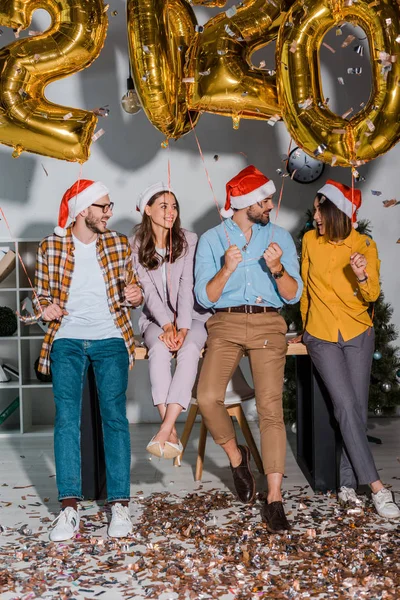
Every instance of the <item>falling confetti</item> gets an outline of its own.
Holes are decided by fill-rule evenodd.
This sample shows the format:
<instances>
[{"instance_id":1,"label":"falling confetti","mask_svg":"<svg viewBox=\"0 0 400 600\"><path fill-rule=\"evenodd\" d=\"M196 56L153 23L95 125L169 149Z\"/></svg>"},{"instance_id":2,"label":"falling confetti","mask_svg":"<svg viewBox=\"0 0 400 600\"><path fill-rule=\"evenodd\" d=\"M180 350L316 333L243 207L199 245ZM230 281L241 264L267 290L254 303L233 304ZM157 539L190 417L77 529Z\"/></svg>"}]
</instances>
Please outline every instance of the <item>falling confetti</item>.
<instances>
[{"instance_id":1,"label":"falling confetti","mask_svg":"<svg viewBox=\"0 0 400 600\"><path fill-rule=\"evenodd\" d=\"M92 137L92 141L93 143L97 141L101 136L105 134L105 131L103 129L99 129Z\"/></svg>"},{"instance_id":2,"label":"falling confetti","mask_svg":"<svg viewBox=\"0 0 400 600\"><path fill-rule=\"evenodd\" d=\"M346 48L349 44L351 44L355 38L355 36L353 35L348 35L341 45L342 48Z\"/></svg>"},{"instance_id":3,"label":"falling confetti","mask_svg":"<svg viewBox=\"0 0 400 600\"><path fill-rule=\"evenodd\" d=\"M333 53L336 53L336 50L326 43L324 41L322 45L327 48L327 49Z\"/></svg>"},{"instance_id":4,"label":"falling confetti","mask_svg":"<svg viewBox=\"0 0 400 600\"><path fill-rule=\"evenodd\" d=\"M295 53L297 49L298 44L297 40L294 40L291 45L290 48L290 52Z\"/></svg>"},{"instance_id":5,"label":"falling confetti","mask_svg":"<svg viewBox=\"0 0 400 600\"><path fill-rule=\"evenodd\" d=\"M354 68L347 68L347 74L353 74L358 75L362 74L362 67L356 67Z\"/></svg>"},{"instance_id":6,"label":"falling confetti","mask_svg":"<svg viewBox=\"0 0 400 600\"><path fill-rule=\"evenodd\" d=\"M195 78L193 77L186 77L182 79L182 82L185 83L193 83L195 82Z\"/></svg>"},{"instance_id":7,"label":"falling confetti","mask_svg":"<svg viewBox=\"0 0 400 600\"><path fill-rule=\"evenodd\" d=\"M324 144L320 144L313 152L314 156L316 157L324 153L327 148L328 147Z\"/></svg>"},{"instance_id":8,"label":"falling confetti","mask_svg":"<svg viewBox=\"0 0 400 600\"><path fill-rule=\"evenodd\" d=\"M347 118L353 111L353 108L351 108L346 111L346 112L341 115L343 119Z\"/></svg>"},{"instance_id":9,"label":"falling confetti","mask_svg":"<svg viewBox=\"0 0 400 600\"><path fill-rule=\"evenodd\" d=\"M227 18L231 18L236 15L237 11L237 10L236 6L233 6L226 11L225 10L225 14Z\"/></svg>"},{"instance_id":10,"label":"falling confetti","mask_svg":"<svg viewBox=\"0 0 400 600\"><path fill-rule=\"evenodd\" d=\"M339 84L344 85L344 81L342 77L338 77L337 79L338 79Z\"/></svg>"},{"instance_id":11,"label":"falling confetti","mask_svg":"<svg viewBox=\"0 0 400 600\"><path fill-rule=\"evenodd\" d=\"M68 113L63 116L63 120L65 120L65 121L70 119L73 115L70 111L69 113Z\"/></svg>"},{"instance_id":12,"label":"falling confetti","mask_svg":"<svg viewBox=\"0 0 400 600\"><path fill-rule=\"evenodd\" d=\"M383 201L383 204L384 208L394 207L395 206L399 204L400 204L400 201L398 201L395 199L389 199L391 200L387 200Z\"/></svg>"},{"instance_id":13,"label":"falling confetti","mask_svg":"<svg viewBox=\"0 0 400 600\"><path fill-rule=\"evenodd\" d=\"M304 109L306 110L312 106L313 102L312 98L309 97L303 102L298 103L299 108Z\"/></svg>"},{"instance_id":14,"label":"falling confetti","mask_svg":"<svg viewBox=\"0 0 400 600\"><path fill-rule=\"evenodd\" d=\"M42 168L44 171L46 175L47 177L48 175L48 173L46 169L43 164L42 162L41 164Z\"/></svg>"},{"instance_id":15,"label":"falling confetti","mask_svg":"<svg viewBox=\"0 0 400 600\"><path fill-rule=\"evenodd\" d=\"M377 190L371 190L372 195L377 196L381 196L382 194L382 192Z\"/></svg>"}]
</instances>

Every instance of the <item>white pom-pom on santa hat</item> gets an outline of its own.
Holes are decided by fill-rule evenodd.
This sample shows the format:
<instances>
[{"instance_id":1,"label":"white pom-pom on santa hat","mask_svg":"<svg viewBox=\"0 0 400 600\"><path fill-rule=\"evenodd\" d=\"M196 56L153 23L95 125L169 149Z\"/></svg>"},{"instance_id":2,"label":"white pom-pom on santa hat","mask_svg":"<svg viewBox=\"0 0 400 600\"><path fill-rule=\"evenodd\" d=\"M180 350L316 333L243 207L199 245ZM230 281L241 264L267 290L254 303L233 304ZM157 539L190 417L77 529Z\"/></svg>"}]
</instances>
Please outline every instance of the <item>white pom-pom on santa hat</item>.
<instances>
[{"instance_id":1,"label":"white pom-pom on santa hat","mask_svg":"<svg viewBox=\"0 0 400 600\"><path fill-rule=\"evenodd\" d=\"M362 199L361 190L353 188L333 180L327 180L325 184L317 193L322 195L333 203L336 207L347 215L351 220L354 228L358 228L357 217L357 211L360 207L362 203Z\"/></svg>"},{"instance_id":2,"label":"white pom-pom on santa hat","mask_svg":"<svg viewBox=\"0 0 400 600\"><path fill-rule=\"evenodd\" d=\"M60 237L65 237L67 232L66 227L69 219L75 220L77 215L97 201L105 196L109 196L109 189L100 181L95 182L91 180L81 179L76 182L65 192L60 205L58 221L58 225L54 229L54 234Z\"/></svg>"},{"instance_id":3,"label":"white pom-pom on santa hat","mask_svg":"<svg viewBox=\"0 0 400 600\"><path fill-rule=\"evenodd\" d=\"M273 181L269 179L254 166L250 165L239 173L226 184L226 200L224 208L220 210L221 217L230 218L234 213L233 209L242 209L264 200L268 197L275 193L276 189Z\"/></svg>"}]
</instances>

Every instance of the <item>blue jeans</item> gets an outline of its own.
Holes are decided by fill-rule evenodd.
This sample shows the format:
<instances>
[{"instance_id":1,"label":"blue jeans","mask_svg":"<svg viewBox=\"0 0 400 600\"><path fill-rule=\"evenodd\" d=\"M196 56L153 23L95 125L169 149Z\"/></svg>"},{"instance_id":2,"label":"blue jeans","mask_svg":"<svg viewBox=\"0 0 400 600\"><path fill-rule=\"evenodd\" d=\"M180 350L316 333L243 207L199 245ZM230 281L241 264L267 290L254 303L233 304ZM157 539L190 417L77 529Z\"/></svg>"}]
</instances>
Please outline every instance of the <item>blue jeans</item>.
<instances>
[{"instance_id":1,"label":"blue jeans","mask_svg":"<svg viewBox=\"0 0 400 600\"><path fill-rule=\"evenodd\" d=\"M70 498L82 499L80 429L83 388L89 363L93 365L98 393L103 433L106 468L107 492L108 502L119 500L130 500L130 444L129 425L126 415L126 394L129 367L128 354L123 340L118 338L102 340L59 339L54 342L51 351L51 367L56 413L54 431L54 443L56 470L56 478L59 495L59 500Z\"/></svg>"}]
</instances>

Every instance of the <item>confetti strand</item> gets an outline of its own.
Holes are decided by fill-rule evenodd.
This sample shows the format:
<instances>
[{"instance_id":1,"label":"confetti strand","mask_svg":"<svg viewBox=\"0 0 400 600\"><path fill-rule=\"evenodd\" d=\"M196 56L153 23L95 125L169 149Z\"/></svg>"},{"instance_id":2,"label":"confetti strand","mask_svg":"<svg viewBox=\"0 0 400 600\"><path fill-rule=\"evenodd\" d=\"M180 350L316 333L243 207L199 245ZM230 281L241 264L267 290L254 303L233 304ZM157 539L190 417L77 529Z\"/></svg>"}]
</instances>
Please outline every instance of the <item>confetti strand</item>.
<instances>
[{"instance_id":1,"label":"confetti strand","mask_svg":"<svg viewBox=\"0 0 400 600\"><path fill-rule=\"evenodd\" d=\"M223 225L229 248L231 245L229 235L223 218L221 214L220 209L213 187L210 176L205 163L204 155L201 148L200 143L195 130L190 113L190 111L188 111L189 118L191 126L197 145L203 164L208 182L212 193L213 200L216 206L221 222Z\"/></svg>"}]
</instances>

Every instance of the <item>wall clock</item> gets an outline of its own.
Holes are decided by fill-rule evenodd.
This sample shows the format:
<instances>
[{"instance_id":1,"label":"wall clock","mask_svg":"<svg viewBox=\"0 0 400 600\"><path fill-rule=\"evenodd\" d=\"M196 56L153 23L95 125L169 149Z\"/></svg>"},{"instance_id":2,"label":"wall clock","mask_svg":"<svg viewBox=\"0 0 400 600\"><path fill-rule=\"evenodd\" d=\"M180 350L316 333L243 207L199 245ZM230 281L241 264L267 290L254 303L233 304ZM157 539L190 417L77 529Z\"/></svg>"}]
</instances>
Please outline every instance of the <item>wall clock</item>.
<instances>
[{"instance_id":1,"label":"wall clock","mask_svg":"<svg viewBox=\"0 0 400 600\"><path fill-rule=\"evenodd\" d=\"M287 164L287 170L293 180L299 183L311 183L317 180L322 174L326 164L308 155L301 148L296 147L290 153Z\"/></svg>"}]
</instances>

